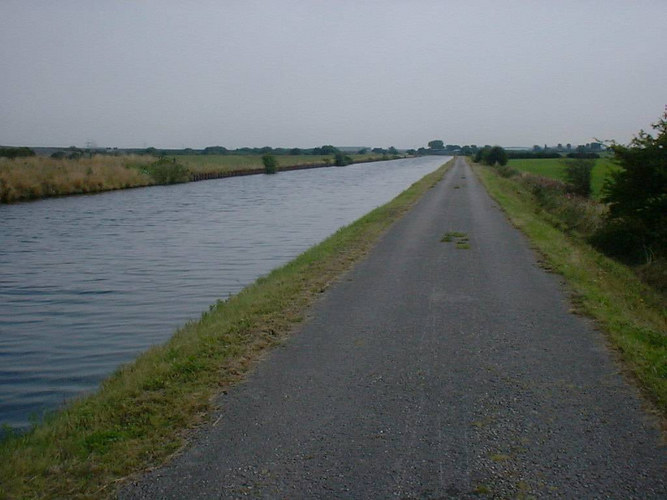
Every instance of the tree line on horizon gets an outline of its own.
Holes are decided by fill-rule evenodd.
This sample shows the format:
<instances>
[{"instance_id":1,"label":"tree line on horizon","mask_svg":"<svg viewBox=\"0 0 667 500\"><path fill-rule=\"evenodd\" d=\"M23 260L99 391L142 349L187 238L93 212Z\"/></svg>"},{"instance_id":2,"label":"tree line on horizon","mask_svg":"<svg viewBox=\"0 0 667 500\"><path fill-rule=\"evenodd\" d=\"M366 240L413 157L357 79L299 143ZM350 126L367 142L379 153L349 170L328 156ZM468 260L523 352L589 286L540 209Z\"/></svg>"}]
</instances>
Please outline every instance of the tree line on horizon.
<instances>
[{"instance_id":1,"label":"tree line on horizon","mask_svg":"<svg viewBox=\"0 0 667 500\"><path fill-rule=\"evenodd\" d=\"M470 145L446 144L441 140L437 139L428 142L428 147L412 148L402 151L392 146L387 148L379 147L362 147L355 151L348 148L339 148L329 144L311 148L274 148L269 146L259 147L245 147L230 149L223 146L209 146L201 149L185 148L175 149L150 147L144 148L81 148L74 146L59 148L39 148L53 151L50 156L55 159L78 159L84 157L91 157L97 154L118 156L126 154L149 155L158 157L165 156L196 155L260 155L271 154L277 156L288 155L292 156L309 155L315 156L343 154L373 154L394 156L403 153L413 156L434 155L454 155L475 156L480 150L489 149L491 145L478 146L474 144ZM602 148L600 143L591 143L584 145L580 145L575 148L570 145L552 147L535 145L532 149L520 150L506 150L509 159L530 158L557 158L563 156L597 158ZM28 147L0 147L0 157L13 158L35 156L36 151Z\"/></svg>"}]
</instances>

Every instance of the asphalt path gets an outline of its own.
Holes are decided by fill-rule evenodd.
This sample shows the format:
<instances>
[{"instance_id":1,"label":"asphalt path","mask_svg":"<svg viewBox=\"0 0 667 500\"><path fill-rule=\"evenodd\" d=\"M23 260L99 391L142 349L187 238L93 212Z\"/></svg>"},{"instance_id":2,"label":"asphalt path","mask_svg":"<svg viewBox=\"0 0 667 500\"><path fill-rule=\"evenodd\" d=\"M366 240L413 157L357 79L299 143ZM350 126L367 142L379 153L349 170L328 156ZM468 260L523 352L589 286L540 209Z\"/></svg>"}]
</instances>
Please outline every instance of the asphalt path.
<instances>
[{"instance_id":1,"label":"asphalt path","mask_svg":"<svg viewBox=\"0 0 667 500\"><path fill-rule=\"evenodd\" d=\"M288 341L263 360L245 382L220 397L218 421L197 434L191 446L165 466L128 485L119 495L124 498L467 498L527 496L577 498L665 498L667 454L655 421L644 411L636 389L626 382L600 334L589 321L571 313L566 290L558 277L543 270L527 239L511 226L463 160L459 158L443 180L382 238L370 255L324 294L307 320ZM440 241L448 231L466 234L449 242Z\"/></svg>"}]
</instances>

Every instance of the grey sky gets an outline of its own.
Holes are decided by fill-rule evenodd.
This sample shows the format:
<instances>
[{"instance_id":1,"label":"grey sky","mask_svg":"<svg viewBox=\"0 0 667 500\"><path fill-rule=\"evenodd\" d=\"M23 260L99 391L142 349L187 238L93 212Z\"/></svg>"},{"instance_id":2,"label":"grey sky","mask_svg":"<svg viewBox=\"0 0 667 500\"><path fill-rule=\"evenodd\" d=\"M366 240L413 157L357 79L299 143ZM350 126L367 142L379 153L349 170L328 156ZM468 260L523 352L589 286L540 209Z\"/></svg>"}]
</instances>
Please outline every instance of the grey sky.
<instances>
[{"instance_id":1,"label":"grey sky","mask_svg":"<svg viewBox=\"0 0 667 500\"><path fill-rule=\"evenodd\" d=\"M641 128L649 128L667 105L667 1L593 1L281 0L160 1L49 0L0 0L0 145L69 146L93 141L99 146L203 147L356 145L418 147L435 138L447 143L521 145L589 142L595 137L626 142Z\"/></svg>"}]
</instances>

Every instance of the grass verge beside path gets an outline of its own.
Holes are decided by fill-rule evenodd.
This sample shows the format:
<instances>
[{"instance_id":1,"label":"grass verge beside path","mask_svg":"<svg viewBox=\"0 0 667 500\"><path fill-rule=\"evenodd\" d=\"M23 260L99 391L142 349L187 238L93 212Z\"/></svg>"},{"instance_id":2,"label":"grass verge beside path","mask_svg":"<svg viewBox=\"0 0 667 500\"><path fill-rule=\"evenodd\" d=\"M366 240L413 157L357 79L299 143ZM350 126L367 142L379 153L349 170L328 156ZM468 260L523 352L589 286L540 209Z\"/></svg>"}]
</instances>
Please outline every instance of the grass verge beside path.
<instances>
[{"instance_id":1,"label":"grass verge beside path","mask_svg":"<svg viewBox=\"0 0 667 500\"><path fill-rule=\"evenodd\" d=\"M624 365L638 382L642 391L655 405L662 418L663 428L667 419L667 333L667 313L663 296L640 281L630 269L604 256L582 241L557 229L539 214L543 213L526 188L513 180L500 177L492 168L475 165L474 169L490 194L503 208L515 226L524 232L546 259L551 267L565 278L573 293L573 299L577 310L597 320L597 324L605 331L611 345L617 350Z\"/></svg>"},{"instance_id":2,"label":"grass verge beside path","mask_svg":"<svg viewBox=\"0 0 667 500\"><path fill-rule=\"evenodd\" d=\"M117 482L128 475L159 464L182 446L186 431L206 421L212 402L212 397L242 377L263 351L283 340L319 295L340 275L366 254L388 227L410 209L422 195L442 178L450 162L417 182L393 200L344 228L284 266L270 273L228 300L218 302L196 322L187 323L164 345L153 348L106 380L96 394L75 402L26 435L10 438L0 445L0 498L49 498L106 497L113 496Z\"/></svg>"}]
</instances>

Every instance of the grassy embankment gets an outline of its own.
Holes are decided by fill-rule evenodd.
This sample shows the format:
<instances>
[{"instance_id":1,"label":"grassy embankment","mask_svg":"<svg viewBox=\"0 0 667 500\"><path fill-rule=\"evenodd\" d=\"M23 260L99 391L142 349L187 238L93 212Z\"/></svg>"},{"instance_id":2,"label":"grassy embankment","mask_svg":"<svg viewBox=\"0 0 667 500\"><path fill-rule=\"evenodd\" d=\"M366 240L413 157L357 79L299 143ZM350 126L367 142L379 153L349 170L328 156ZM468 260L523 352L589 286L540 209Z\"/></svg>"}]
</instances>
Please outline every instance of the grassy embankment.
<instances>
[{"instance_id":1,"label":"grassy embankment","mask_svg":"<svg viewBox=\"0 0 667 500\"><path fill-rule=\"evenodd\" d=\"M527 172L542 176L564 181L566 180L565 171L565 159L515 159L508 162L508 166L523 172ZM605 158L601 158L596 160L592 173L591 182L593 197L597 199L599 197L604 181L611 171L618 168L610 159Z\"/></svg>"},{"instance_id":2,"label":"grassy embankment","mask_svg":"<svg viewBox=\"0 0 667 500\"><path fill-rule=\"evenodd\" d=\"M564 276L572 291L577 310L595 319L606 334L610 343L620 355L624 365L638 382L643 392L656 406L664 422L667 417L667 319L664 296L641 281L631 269L599 253L573 232L567 233L558 228L553 219L538 203L526 185L511 178L502 178L490 167L474 166L475 170L491 195L504 209L514 224L525 233L544 256L553 270Z\"/></svg>"},{"instance_id":3,"label":"grassy embankment","mask_svg":"<svg viewBox=\"0 0 667 500\"><path fill-rule=\"evenodd\" d=\"M150 166L157 159L151 156L98 156L73 160L36 157L9 159L0 157L0 203L8 203L57 196L91 193L152 185L159 183L149 172ZM204 173L213 174L244 170L264 171L261 155L193 155L175 157L176 161L184 165L191 174ZM297 155L299 156L277 156L279 167L309 164L332 164L332 155L324 156ZM377 155L350 155L355 162L361 162L382 159Z\"/></svg>"},{"instance_id":4,"label":"grassy embankment","mask_svg":"<svg viewBox=\"0 0 667 500\"><path fill-rule=\"evenodd\" d=\"M63 195L80 194L151 185L155 182L142 170L156 159L145 156L96 156L74 160L59 160L42 157L19 158L15 159L0 158L0 202L5 203Z\"/></svg>"},{"instance_id":5,"label":"grassy embankment","mask_svg":"<svg viewBox=\"0 0 667 500\"><path fill-rule=\"evenodd\" d=\"M164 345L153 348L106 380L96 394L73 403L24 436L13 437L0 445L0 498L42 497L46 498L97 497L112 496L118 480L130 474L160 463L181 447L186 430L206 421L214 395L241 378L264 350L282 341L324 289L363 256L387 228L404 213L431 187L443 177L446 165L414 184L395 199L342 229L326 240L227 300L218 302L196 322L187 323Z\"/></svg>"},{"instance_id":6,"label":"grassy embankment","mask_svg":"<svg viewBox=\"0 0 667 500\"><path fill-rule=\"evenodd\" d=\"M193 173L208 173L229 172L237 170L253 170L264 171L261 155L183 155L175 158L187 167ZM333 164L333 155L275 155L279 168L282 167L311 164ZM360 162L380 160L382 159L381 155L373 154L366 154L364 155L354 154L349 156L357 163Z\"/></svg>"}]
</instances>

